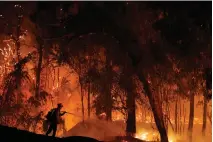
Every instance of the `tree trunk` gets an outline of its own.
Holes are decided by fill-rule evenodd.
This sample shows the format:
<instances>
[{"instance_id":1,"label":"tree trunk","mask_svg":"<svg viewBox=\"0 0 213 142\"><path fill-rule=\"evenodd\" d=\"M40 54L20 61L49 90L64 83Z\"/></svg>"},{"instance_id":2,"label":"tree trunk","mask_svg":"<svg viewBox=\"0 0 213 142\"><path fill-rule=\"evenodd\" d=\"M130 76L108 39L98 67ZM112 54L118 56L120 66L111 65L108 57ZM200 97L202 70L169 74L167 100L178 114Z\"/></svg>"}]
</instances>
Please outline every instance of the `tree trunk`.
<instances>
[{"instance_id":1,"label":"tree trunk","mask_svg":"<svg viewBox=\"0 0 213 142\"><path fill-rule=\"evenodd\" d=\"M42 48L43 50L43 45L40 45L39 48L38 53L39 51L39 58L37 67L36 76L36 81L35 96L38 97L39 97L40 87L40 78L42 63L42 59L43 53Z\"/></svg>"},{"instance_id":2,"label":"tree trunk","mask_svg":"<svg viewBox=\"0 0 213 142\"><path fill-rule=\"evenodd\" d=\"M83 85L81 83L81 100L82 114L82 120L84 123L84 103L83 100L84 102L83 96L84 98L83 91Z\"/></svg>"},{"instance_id":3,"label":"tree trunk","mask_svg":"<svg viewBox=\"0 0 213 142\"><path fill-rule=\"evenodd\" d=\"M182 113L181 108L182 110L180 98L179 100L179 110L180 108L179 117L179 122L180 120L179 127L180 125L179 132L181 136L182 124Z\"/></svg>"},{"instance_id":4,"label":"tree trunk","mask_svg":"<svg viewBox=\"0 0 213 142\"><path fill-rule=\"evenodd\" d=\"M125 78L125 82L127 83L125 87L126 91L126 95L127 99L126 98L127 115L126 128L126 132L127 136L132 136L134 137L136 133L136 106L135 102L136 96L136 92L134 91L135 87L133 78L132 77L132 70L131 70L127 67L128 61L127 63L128 59L128 54L126 57L126 60L124 68L124 72L125 76L128 76L126 77Z\"/></svg>"},{"instance_id":5,"label":"tree trunk","mask_svg":"<svg viewBox=\"0 0 213 142\"><path fill-rule=\"evenodd\" d=\"M203 94L204 98L203 111L203 120L202 133L204 137L205 135L206 128L207 118L207 104L208 102L207 97L210 96L212 96L207 92L212 89L211 76L211 70L210 68L206 68L205 71L204 76L205 82L206 80L204 95Z\"/></svg>"},{"instance_id":6,"label":"tree trunk","mask_svg":"<svg viewBox=\"0 0 213 142\"><path fill-rule=\"evenodd\" d=\"M57 85L57 89L59 89L60 77L60 68L58 66L58 73L57 78L58 76Z\"/></svg>"},{"instance_id":7,"label":"tree trunk","mask_svg":"<svg viewBox=\"0 0 213 142\"><path fill-rule=\"evenodd\" d=\"M106 81L106 102L105 106L106 114L106 119L110 121L112 120L112 105L113 105L111 93L112 81L113 76L112 75L112 67L111 69L112 63L109 57L109 53L108 52L110 51L107 51L106 60L106 74L107 72Z\"/></svg>"},{"instance_id":8,"label":"tree trunk","mask_svg":"<svg viewBox=\"0 0 213 142\"><path fill-rule=\"evenodd\" d=\"M127 98L126 102L127 108L128 109L127 112L128 115L126 125L126 129L127 135L132 136L134 136L136 132L136 113L135 108L136 110L135 106L136 108L135 103L135 94L133 93L127 92Z\"/></svg>"},{"instance_id":9,"label":"tree trunk","mask_svg":"<svg viewBox=\"0 0 213 142\"><path fill-rule=\"evenodd\" d=\"M47 70L46 68L45 75L45 83L44 87L47 91L47 87L48 77Z\"/></svg>"},{"instance_id":10,"label":"tree trunk","mask_svg":"<svg viewBox=\"0 0 213 142\"><path fill-rule=\"evenodd\" d=\"M205 90L204 94L205 92L204 96L204 100L203 109L203 119L202 132L203 136L205 136L206 126L206 124L207 120L206 122L207 118L207 96L206 98L207 95Z\"/></svg>"},{"instance_id":11,"label":"tree trunk","mask_svg":"<svg viewBox=\"0 0 213 142\"><path fill-rule=\"evenodd\" d=\"M16 30L16 38L15 36L13 40L15 40L16 49L17 57L17 62L19 62L21 60L20 49L21 44L20 43L21 29L21 24L22 18L18 16L18 20ZM19 84L17 89L19 93L20 92L21 92L20 84ZM19 96L18 98L20 98ZM17 101L18 103L18 100Z\"/></svg>"},{"instance_id":12,"label":"tree trunk","mask_svg":"<svg viewBox=\"0 0 213 142\"><path fill-rule=\"evenodd\" d=\"M177 109L178 109L177 103L177 99L176 98L175 105L175 133L179 132L177 130L178 126L177 121L178 113Z\"/></svg>"},{"instance_id":13,"label":"tree trunk","mask_svg":"<svg viewBox=\"0 0 213 142\"><path fill-rule=\"evenodd\" d=\"M212 126L212 110L209 114L208 112L208 117L209 121L211 124Z\"/></svg>"},{"instance_id":14,"label":"tree trunk","mask_svg":"<svg viewBox=\"0 0 213 142\"><path fill-rule=\"evenodd\" d=\"M90 118L90 81L88 84L88 118Z\"/></svg>"},{"instance_id":15,"label":"tree trunk","mask_svg":"<svg viewBox=\"0 0 213 142\"><path fill-rule=\"evenodd\" d=\"M182 117L183 115L182 120L182 131L181 129L182 133L184 133L185 121L185 110L184 103L183 101L182 110Z\"/></svg>"},{"instance_id":16,"label":"tree trunk","mask_svg":"<svg viewBox=\"0 0 213 142\"><path fill-rule=\"evenodd\" d=\"M19 62L21 58L20 53L20 44L19 37L16 42L15 40L16 48L17 58L18 62Z\"/></svg>"},{"instance_id":17,"label":"tree trunk","mask_svg":"<svg viewBox=\"0 0 213 142\"><path fill-rule=\"evenodd\" d=\"M21 26L22 18L20 17L18 17L18 20L16 30L16 38L13 40L15 40L16 48L18 62L19 62L21 58L20 53L20 42L21 30Z\"/></svg>"},{"instance_id":18,"label":"tree trunk","mask_svg":"<svg viewBox=\"0 0 213 142\"><path fill-rule=\"evenodd\" d=\"M186 116L186 109L184 105L183 106L184 114L183 115L184 119L183 117L183 125L184 123L183 128L183 132L185 132L185 128Z\"/></svg>"},{"instance_id":19,"label":"tree trunk","mask_svg":"<svg viewBox=\"0 0 213 142\"><path fill-rule=\"evenodd\" d=\"M153 114L156 125L160 134L161 140L163 142L169 142L168 139L168 138L165 126L163 120L162 110L159 110L155 103L153 95L150 89L150 87L144 75L140 72L138 73L137 74L140 80L143 84L144 90L146 94L148 97L150 104Z\"/></svg>"},{"instance_id":20,"label":"tree trunk","mask_svg":"<svg viewBox=\"0 0 213 142\"><path fill-rule=\"evenodd\" d=\"M188 129L190 142L192 142L192 134L193 130L194 116L194 93L191 93L190 96L190 107L189 122Z\"/></svg>"},{"instance_id":21,"label":"tree trunk","mask_svg":"<svg viewBox=\"0 0 213 142\"><path fill-rule=\"evenodd\" d=\"M206 83L206 94L205 94L208 100L212 99L212 92L211 94L212 86L212 69L210 68L206 68L205 71L205 78L204 76Z\"/></svg>"},{"instance_id":22,"label":"tree trunk","mask_svg":"<svg viewBox=\"0 0 213 142\"><path fill-rule=\"evenodd\" d=\"M110 89L109 85L110 86L108 83L108 88L106 94L106 103L105 107L106 113L106 119L109 121L113 120L112 119L112 103L111 94L111 90L108 89Z\"/></svg>"},{"instance_id":23,"label":"tree trunk","mask_svg":"<svg viewBox=\"0 0 213 142\"><path fill-rule=\"evenodd\" d=\"M56 87L55 86L55 74L56 70L55 72L55 67L51 67L53 68L53 74L52 79L53 77L53 82L52 86Z\"/></svg>"},{"instance_id":24,"label":"tree trunk","mask_svg":"<svg viewBox=\"0 0 213 142\"><path fill-rule=\"evenodd\" d=\"M166 126L166 130L168 134L169 127L170 115L169 105L168 96L168 92L165 88L164 94L165 92L166 102L166 114L168 118L169 119L164 118L166 119L166 124L167 122ZM173 129L173 131L174 131L174 130Z\"/></svg>"}]
</instances>

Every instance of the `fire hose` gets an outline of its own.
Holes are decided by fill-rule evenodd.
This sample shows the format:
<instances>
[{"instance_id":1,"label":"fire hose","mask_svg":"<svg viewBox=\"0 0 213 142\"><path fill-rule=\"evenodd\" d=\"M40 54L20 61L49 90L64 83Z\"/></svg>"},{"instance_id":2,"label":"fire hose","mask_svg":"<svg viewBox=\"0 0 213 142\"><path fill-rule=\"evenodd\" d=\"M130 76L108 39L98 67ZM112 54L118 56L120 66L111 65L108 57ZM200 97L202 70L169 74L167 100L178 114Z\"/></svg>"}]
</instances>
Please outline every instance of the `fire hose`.
<instances>
[{"instance_id":1,"label":"fire hose","mask_svg":"<svg viewBox=\"0 0 213 142\"><path fill-rule=\"evenodd\" d=\"M48 125L49 125L47 120L46 119L43 123L43 130L46 131L48 130ZM62 111L62 113L66 113L74 116L82 118L82 116L77 115L73 113L65 111Z\"/></svg>"},{"instance_id":2,"label":"fire hose","mask_svg":"<svg viewBox=\"0 0 213 142\"><path fill-rule=\"evenodd\" d=\"M78 115L77 115L73 113L65 111L62 111L62 113L66 113L74 116L81 117L83 117Z\"/></svg>"}]
</instances>

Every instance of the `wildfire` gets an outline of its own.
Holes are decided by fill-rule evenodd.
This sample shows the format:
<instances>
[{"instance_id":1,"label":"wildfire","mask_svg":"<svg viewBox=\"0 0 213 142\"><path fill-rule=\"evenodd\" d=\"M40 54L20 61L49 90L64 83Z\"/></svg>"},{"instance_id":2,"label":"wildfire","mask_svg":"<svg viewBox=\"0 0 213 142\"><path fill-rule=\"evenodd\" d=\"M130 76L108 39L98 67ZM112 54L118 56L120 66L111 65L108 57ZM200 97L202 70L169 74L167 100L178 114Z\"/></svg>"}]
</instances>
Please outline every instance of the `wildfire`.
<instances>
[{"instance_id":1,"label":"wildfire","mask_svg":"<svg viewBox=\"0 0 213 142\"><path fill-rule=\"evenodd\" d=\"M136 138L138 138L142 140L150 140L148 138L148 134L150 133L146 132L144 133L142 133L138 135L136 135Z\"/></svg>"},{"instance_id":2,"label":"wildfire","mask_svg":"<svg viewBox=\"0 0 213 142\"><path fill-rule=\"evenodd\" d=\"M15 49L14 47L15 43L11 41L8 41L3 48L0 48L0 55L1 53L3 60L2 58L3 63L2 61L0 68L1 75L2 77L5 73L10 71L12 67L13 66L12 61L15 57L15 52L14 48Z\"/></svg>"},{"instance_id":3,"label":"wildfire","mask_svg":"<svg viewBox=\"0 0 213 142\"><path fill-rule=\"evenodd\" d=\"M152 133L146 132L140 132L136 134L135 138L142 139L140 140L148 141L159 140L159 135L157 133L153 132ZM173 137L169 136L169 142L175 142L175 141Z\"/></svg>"},{"instance_id":4,"label":"wildfire","mask_svg":"<svg viewBox=\"0 0 213 142\"><path fill-rule=\"evenodd\" d=\"M150 133L146 132L140 132L136 134L135 138L137 138L143 140L149 141L153 140L153 136L155 136L155 134L154 132L151 136Z\"/></svg>"}]
</instances>

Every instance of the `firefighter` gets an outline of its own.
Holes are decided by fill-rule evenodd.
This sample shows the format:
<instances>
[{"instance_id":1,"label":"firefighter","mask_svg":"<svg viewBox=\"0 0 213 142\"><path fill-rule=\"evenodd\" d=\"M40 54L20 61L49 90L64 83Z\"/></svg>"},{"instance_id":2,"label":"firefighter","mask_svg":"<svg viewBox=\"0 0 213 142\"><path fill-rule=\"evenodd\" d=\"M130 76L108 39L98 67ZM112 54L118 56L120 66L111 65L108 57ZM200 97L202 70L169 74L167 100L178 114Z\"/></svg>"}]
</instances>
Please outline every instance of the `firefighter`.
<instances>
[{"instance_id":1,"label":"firefighter","mask_svg":"<svg viewBox=\"0 0 213 142\"><path fill-rule=\"evenodd\" d=\"M64 115L64 114L68 112L62 112L61 114L61 110L63 106L60 102L57 106L58 107L53 109L47 114L46 118L47 116L47 121L48 121L50 125L49 124L49 128L46 133L47 137L49 133L50 134L53 130L53 135L51 136L55 137L57 129L57 125L59 124L61 119L60 117Z\"/></svg>"}]
</instances>

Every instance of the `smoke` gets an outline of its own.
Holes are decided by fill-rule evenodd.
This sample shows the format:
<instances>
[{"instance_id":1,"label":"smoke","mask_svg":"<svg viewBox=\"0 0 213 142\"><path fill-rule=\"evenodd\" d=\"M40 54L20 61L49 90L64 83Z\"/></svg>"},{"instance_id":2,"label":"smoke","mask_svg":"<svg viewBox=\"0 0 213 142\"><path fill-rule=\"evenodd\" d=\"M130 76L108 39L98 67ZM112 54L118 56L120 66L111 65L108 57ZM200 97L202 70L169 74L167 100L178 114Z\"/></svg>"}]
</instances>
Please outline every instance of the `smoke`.
<instances>
[{"instance_id":1,"label":"smoke","mask_svg":"<svg viewBox=\"0 0 213 142\"><path fill-rule=\"evenodd\" d=\"M72 128L64 134L63 133L63 137L76 136L82 136L94 138L98 140L103 141L111 140L116 136L120 136L125 134L125 127L124 123L119 121L110 122L103 120L93 119L89 119L82 122L82 121L77 124Z\"/></svg>"}]
</instances>

